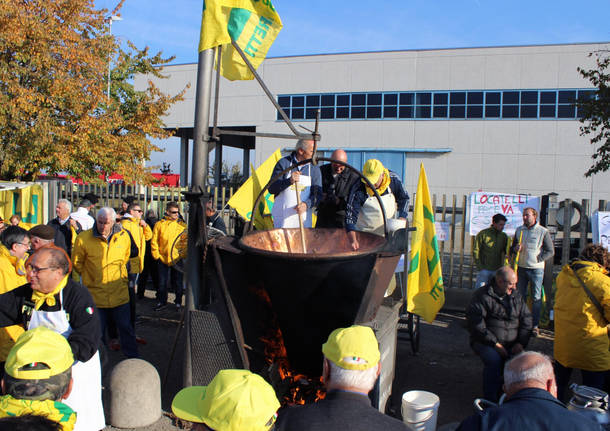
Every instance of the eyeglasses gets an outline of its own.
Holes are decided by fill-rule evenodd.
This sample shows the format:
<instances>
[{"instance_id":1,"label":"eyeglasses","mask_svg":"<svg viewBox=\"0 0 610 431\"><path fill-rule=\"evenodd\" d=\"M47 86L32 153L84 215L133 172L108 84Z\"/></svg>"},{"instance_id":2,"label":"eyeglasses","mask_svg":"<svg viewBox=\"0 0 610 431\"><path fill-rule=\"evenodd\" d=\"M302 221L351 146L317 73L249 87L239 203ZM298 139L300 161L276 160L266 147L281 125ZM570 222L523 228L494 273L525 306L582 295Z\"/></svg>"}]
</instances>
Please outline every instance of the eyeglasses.
<instances>
[{"instance_id":1,"label":"eyeglasses","mask_svg":"<svg viewBox=\"0 0 610 431\"><path fill-rule=\"evenodd\" d=\"M31 244L27 243L22 243L18 242L17 244L19 244L28 248L30 248Z\"/></svg>"},{"instance_id":2,"label":"eyeglasses","mask_svg":"<svg viewBox=\"0 0 610 431\"><path fill-rule=\"evenodd\" d=\"M54 267L37 267L33 265L29 264L26 267L26 271L33 274L36 274L42 271L52 269L57 269Z\"/></svg>"},{"instance_id":3,"label":"eyeglasses","mask_svg":"<svg viewBox=\"0 0 610 431\"><path fill-rule=\"evenodd\" d=\"M139 209L135 209L132 211L140 212L138 213L143 213L143 210Z\"/></svg>"},{"instance_id":4,"label":"eyeglasses","mask_svg":"<svg viewBox=\"0 0 610 431\"><path fill-rule=\"evenodd\" d=\"M170 214L177 214L180 212L178 211L169 211Z\"/></svg>"}]
</instances>

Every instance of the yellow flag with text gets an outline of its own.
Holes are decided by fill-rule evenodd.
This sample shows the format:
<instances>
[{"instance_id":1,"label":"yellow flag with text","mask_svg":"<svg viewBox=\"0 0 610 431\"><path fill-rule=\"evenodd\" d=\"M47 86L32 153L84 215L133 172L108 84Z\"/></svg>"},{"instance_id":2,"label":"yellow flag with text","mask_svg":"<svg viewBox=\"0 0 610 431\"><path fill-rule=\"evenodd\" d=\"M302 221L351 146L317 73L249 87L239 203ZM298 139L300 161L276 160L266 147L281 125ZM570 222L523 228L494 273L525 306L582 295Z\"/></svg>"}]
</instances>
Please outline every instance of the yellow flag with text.
<instances>
[{"instance_id":1,"label":"yellow flag with text","mask_svg":"<svg viewBox=\"0 0 610 431\"><path fill-rule=\"evenodd\" d=\"M243 59L231 44L231 39L235 40L256 70L266 56L269 49L282 27L281 19L270 0L204 0L204 9L202 17L199 51L222 46L222 54L220 68L221 75L230 80L247 80L254 78Z\"/></svg>"},{"instance_id":2,"label":"yellow flag with text","mask_svg":"<svg viewBox=\"0 0 610 431\"><path fill-rule=\"evenodd\" d=\"M445 300L440 256L436 235L434 215L434 211L431 202L427 179L423 163L420 167L420 172L417 189L413 217L413 226L416 230L413 234L411 242L410 261L407 285L407 309L410 313L417 314L429 322L433 321L437 313L443 305Z\"/></svg>"},{"instance_id":3,"label":"yellow flag with text","mask_svg":"<svg viewBox=\"0 0 610 431\"><path fill-rule=\"evenodd\" d=\"M252 176L236 191L228 202L228 205L235 209L239 214L247 220L251 220L253 206L256 199L261 191L271 178L272 173L275 166L282 156L279 147L267 160L260 165L258 169L254 170ZM273 221L271 217L271 210L273 206L274 199L273 195L266 191L255 212L253 221L255 228L260 230L273 229Z\"/></svg>"}]
</instances>

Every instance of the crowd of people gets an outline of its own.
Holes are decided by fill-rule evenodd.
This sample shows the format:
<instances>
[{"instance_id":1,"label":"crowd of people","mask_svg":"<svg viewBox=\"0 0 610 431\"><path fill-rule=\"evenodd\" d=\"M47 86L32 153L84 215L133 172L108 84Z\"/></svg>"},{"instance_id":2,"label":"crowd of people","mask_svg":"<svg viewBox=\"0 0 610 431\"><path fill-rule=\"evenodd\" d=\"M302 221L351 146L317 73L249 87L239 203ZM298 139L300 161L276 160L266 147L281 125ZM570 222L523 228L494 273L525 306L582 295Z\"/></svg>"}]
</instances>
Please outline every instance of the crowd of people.
<instances>
[{"instance_id":1,"label":"crowd of people","mask_svg":"<svg viewBox=\"0 0 610 431\"><path fill-rule=\"evenodd\" d=\"M167 202L163 219L157 220L154 211L146 213L134 197L126 197L120 210L104 206L93 213L98 197L90 195L83 198L75 212L67 199L58 200L55 218L45 225L25 226L17 215L0 227L0 371L3 395L0 399L0 431L6 422L14 429L27 423L42 429L97 430L106 427L101 397L100 346L106 345L130 358L139 357L138 346L147 342L136 335L136 305L151 278L156 292L156 312L167 308L170 288L175 294L174 308L182 309L182 275L173 264L183 256L177 244L187 228L176 202ZM583 384L608 391L610 363L608 328L610 320L610 254L601 245L588 245L571 264L564 266L556 281L554 359L526 349L531 337L538 337L542 300L542 284L545 261L554 255L548 231L539 224L534 207L523 210L523 222L511 240L503 231L507 218L496 213L489 228L478 233L472 255L479 269L476 288L466 312L471 348L483 361L483 397L497 403L504 392L505 401L463 420L459 430L542 429L599 430L599 425L565 409L564 403L572 370L581 370ZM263 378L247 370L221 370L207 387L186 387L175 396L171 407L177 417L196 423L194 429L223 431L244 430L408 429L402 422L374 410L368 397L380 373L380 352L373 330L359 325L334 330L322 347L325 398L313 404L281 408L273 389ZM357 231L381 234L386 217L406 221L409 197L397 176L376 159L366 161L361 177L346 169L347 154L340 149L333 152L333 162L320 167L307 161L313 153L313 141L299 140L293 153L277 162L269 189L275 195L274 218L275 227L311 226L313 211L317 211L317 228L345 228L352 250L359 250ZM205 207L209 226L226 233L226 225L211 204ZM531 294L531 307L525 302Z\"/></svg>"},{"instance_id":2,"label":"crowd of people","mask_svg":"<svg viewBox=\"0 0 610 431\"><path fill-rule=\"evenodd\" d=\"M475 239L473 258L479 269L476 290L466 311L471 347L483 361L483 392L486 399L497 402L506 384L506 371L502 376L502 370L513 357L524 351L531 337L538 337L542 303L542 286L545 264L554 254L553 244L547 229L539 224L537 211L533 208L525 208L523 212L523 225L517 228L512 242L502 231L507 218L498 213L493 217L491 227L480 232ZM555 281L554 302L547 298L554 312L554 375L556 386L553 395L565 402L569 396L567 389L573 369L580 370L583 384L609 393L610 387L610 344L608 326L610 319L610 253L601 245L589 244L581 251L580 255L562 268ZM526 299L531 295L531 312Z\"/></svg>"},{"instance_id":3,"label":"crowd of people","mask_svg":"<svg viewBox=\"0 0 610 431\"><path fill-rule=\"evenodd\" d=\"M148 279L152 278L158 301L155 311L167 307L168 287L172 286L176 295L175 306L179 310L182 305L182 291L181 274L173 269L173 261L184 257L174 246L186 228L176 202L167 202L164 219L157 220L153 210L143 217L143 209L133 196L124 197L121 209L103 207L92 213L97 201L96 195L84 196L75 212L70 201L60 198L55 209L56 217L46 224L32 226L20 224L19 216L11 217L10 224L0 226L0 377L4 376L4 382L12 382L11 378L24 379L28 376L44 375L43 371L12 374L15 368L11 368L12 355L24 361L22 341L27 340L27 352L41 352L41 357L27 356L31 362L52 370L50 376L55 376L54 357L43 348L60 339L55 353L60 354L62 348L68 346L70 369L58 369L70 382L69 388L58 385L50 400L57 401L54 405L59 412L47 408L49 403L37 403L42 395L35 393L28 399L29 392L12 392L5 387L4 394L17 399L36 400L30 407L35 410L19 409L20 414L44 413L52 419L63 412L62 429L99 430L106 427L102 402L101 370L99 350L103 344L114 350L120 350L128 358L138 358L138 344L146 344L145 340L136 335L136 300L143 297ZM0 417L13 415L12 402L0 403ZM59 400L64 400L66 408L59 404ZM31 346L38 341L40 349Z\"/></svg>"}]
</instances>

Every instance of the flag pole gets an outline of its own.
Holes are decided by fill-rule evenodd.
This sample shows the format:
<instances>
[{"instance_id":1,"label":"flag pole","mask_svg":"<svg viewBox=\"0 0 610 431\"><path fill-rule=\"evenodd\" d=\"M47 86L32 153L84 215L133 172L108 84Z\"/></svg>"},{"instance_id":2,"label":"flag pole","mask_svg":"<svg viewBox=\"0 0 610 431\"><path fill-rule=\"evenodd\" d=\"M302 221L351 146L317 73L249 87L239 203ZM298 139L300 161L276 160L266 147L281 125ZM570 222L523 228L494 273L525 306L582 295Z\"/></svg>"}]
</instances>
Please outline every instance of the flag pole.
<instances>
[{"instance_id":1,"label":"flag pole","mask_svg":"<svg viewBox=\"0 0 610 431\"><path fill-rule=\"evenodd\" d=\"M202 270L202 247L207 241L206 229L201 229L205 224L205 205L208 197L204 194L207 185L208 163L209 120L212 84L212 77L215 49L209 49L199 52L195 106L191 187L186 195L189 205L186 270L185 290L186 304L183 316L187 336L183 380L184 387L192 386L192 368L190 338L190 319L186 318L186 314L196 309L200 301L200 295L205 289L205 283Z\"/></svg>"}]
</instances>

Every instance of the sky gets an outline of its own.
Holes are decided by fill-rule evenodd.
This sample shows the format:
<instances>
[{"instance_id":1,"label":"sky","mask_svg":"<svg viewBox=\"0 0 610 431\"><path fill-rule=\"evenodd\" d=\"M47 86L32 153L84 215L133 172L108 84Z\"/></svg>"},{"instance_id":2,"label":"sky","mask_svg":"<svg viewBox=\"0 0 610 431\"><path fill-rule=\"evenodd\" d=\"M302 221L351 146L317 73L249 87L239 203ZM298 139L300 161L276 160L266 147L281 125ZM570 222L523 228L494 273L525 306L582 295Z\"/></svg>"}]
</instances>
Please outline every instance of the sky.
<instances>
[{"instance_id":1,"label":"sky","mask_svg":"<svg viewBox=\"0 0 610 431\"><path fill-rule=\"evenodd\" d=\"M269 51L268 57L328 53L421 49L599 42L610 42L610 0L592 0L583 3L563 0L516 0L508 1L486 0L368 0L276 0L272 3L283 21L283 28ZM152 53L162 51L165 56L176 56L171 64L196 63L203 0L126 0L119 13L123 21L114 21L112 31L121 41L130 40L139 48L150 47ZM169 161L174 171L178 170L178 151L171 150L164 154L154 153L149 165L160 165L164 161ZM119 0L94 0L97 9L113 10ZM239 153L228 150L223 152L230 164L240 159ZM178 138L172 138L168 144L177 149ZM167 142L156 143L166 147Z\"/></svg>"}]
</instances>

